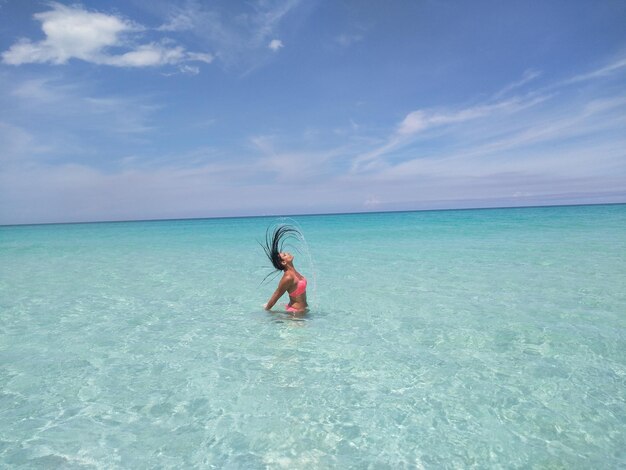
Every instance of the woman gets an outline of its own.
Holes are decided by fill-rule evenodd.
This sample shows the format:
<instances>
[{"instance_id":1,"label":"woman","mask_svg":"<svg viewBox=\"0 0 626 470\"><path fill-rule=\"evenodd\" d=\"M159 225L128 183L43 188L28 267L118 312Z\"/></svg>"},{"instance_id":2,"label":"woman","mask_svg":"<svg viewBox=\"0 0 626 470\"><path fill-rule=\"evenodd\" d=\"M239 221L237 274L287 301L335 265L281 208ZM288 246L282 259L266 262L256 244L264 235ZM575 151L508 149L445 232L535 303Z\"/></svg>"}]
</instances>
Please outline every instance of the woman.
<instances>
[{"instance_id":1,"label":"woman","mask_svg":"<svg viewBox=\"0 0 626 470\"><path fill-rule=\"evenodd\" d=\"M265 310L270 310L286 291L289 296L289 302L286 306L286 311L290 313L305 313L307 309L306 291L307 281L294 267L293 262L294 257L289 253L282 251L284 241L291 237L301 237L300 231L288 225L282 225L275 228L272 233L268 228L265 243L262 247L276 271L283 271L283 275L276 290L265 306Z\"/></svg>"}]
</instances>

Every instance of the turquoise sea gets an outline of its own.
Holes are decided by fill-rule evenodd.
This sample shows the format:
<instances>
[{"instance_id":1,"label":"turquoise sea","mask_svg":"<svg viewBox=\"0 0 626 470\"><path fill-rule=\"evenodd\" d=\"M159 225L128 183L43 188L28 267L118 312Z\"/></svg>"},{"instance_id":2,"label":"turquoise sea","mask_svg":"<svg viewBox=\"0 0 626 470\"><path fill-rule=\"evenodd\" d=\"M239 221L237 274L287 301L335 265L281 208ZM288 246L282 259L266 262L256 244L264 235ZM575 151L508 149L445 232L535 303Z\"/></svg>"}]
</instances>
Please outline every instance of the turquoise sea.
<instances>
[{"instance_id":1,"label":"turquoise sea","mask_svg":"<svg viewBox=\"0 0 626 470\"><path fill-rule=\"evenodd\" d=\"M300 319L262 310L278 279L260 284L270 268L257 242L278 218L248 218L0 227L0 467L49 468L559 468L626 468L626 205L609 205L291 217L306 238L292 247L296 268L309 278L310 315Z\"/></svg>"}]
</instances>

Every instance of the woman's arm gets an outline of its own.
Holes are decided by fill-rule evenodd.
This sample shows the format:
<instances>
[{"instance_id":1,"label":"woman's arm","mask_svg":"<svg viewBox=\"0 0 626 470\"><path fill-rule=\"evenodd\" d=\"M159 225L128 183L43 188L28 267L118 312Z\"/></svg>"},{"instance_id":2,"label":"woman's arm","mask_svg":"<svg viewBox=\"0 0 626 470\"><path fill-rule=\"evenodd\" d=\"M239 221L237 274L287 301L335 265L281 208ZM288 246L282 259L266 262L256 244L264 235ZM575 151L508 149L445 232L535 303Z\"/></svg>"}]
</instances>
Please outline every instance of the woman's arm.
<instances>
[{"instance_id":1,"label":"woman's arm","mask_svg":"<svg viewBox=\"0 0 626 470\"><path fill-rule=\"evenodd\" d=\"M269 300L265 306L265 310L271 310L271 309L285 292L286 292L290 282L290 278L287 276L283 276L276 290Z\"/></svg>"}]
</instances>

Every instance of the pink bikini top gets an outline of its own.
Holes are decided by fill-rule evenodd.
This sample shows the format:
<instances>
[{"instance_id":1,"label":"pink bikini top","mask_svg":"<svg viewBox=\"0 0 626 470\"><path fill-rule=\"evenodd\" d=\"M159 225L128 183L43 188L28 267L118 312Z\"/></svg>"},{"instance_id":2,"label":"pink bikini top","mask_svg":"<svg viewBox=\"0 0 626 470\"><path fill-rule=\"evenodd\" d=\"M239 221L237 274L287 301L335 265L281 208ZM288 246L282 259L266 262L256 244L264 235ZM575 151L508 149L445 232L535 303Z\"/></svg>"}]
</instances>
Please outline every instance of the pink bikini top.
<instances>
[{"instance_id":1,"label":"pink bikini top","mask_svg":"<svg viewBox=\"0 0 626 470\"><path fill-rule=\"evenodd\" d=\"M291 297L296 297L305 293L307 285L307 280L303 277L298 281L296 289L291 293L289 293L290 298Z\"/></svg>"}]
</instances>

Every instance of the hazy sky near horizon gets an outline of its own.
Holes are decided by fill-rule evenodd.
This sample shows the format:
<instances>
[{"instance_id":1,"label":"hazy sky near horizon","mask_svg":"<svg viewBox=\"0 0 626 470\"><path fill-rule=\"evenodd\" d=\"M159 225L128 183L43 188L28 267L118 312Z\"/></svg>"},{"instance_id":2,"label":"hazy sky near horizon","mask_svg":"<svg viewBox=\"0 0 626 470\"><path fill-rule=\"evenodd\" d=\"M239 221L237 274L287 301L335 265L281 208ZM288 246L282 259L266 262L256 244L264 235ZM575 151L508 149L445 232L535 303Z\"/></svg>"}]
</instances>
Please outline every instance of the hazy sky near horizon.
<instances>
[{"instance_id":1,"label":"hazy sky near horizon","mask_svg":"<svg viewBox=\"0 0 626 470\"><path fill-rule=\"evenodd\" d=\"M210 1L188 0L34 1L0 0L0 224L305 213L565 203L626 202L626 1L546 0L529 2L426 0L380 2L293 0Z\"/></svg>"}]
</instances>

